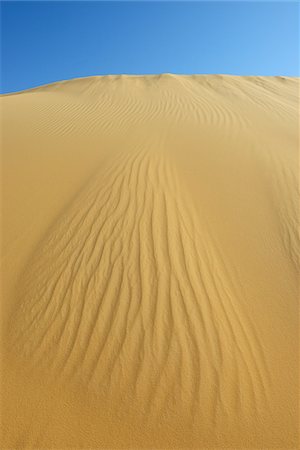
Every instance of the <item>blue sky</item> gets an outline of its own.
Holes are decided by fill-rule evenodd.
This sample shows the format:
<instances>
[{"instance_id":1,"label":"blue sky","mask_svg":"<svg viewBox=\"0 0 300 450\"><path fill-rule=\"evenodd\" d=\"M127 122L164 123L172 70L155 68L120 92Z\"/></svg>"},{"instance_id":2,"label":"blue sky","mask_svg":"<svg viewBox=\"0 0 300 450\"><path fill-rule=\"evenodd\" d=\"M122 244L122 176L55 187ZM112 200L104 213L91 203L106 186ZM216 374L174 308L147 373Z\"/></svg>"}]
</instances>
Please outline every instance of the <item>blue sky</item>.
<instances>
[{"instance_id":1,"label":"blue sky","mask_svg":"<svg viewBox=\"0 0 300 450\"><path fill-rule=\"evenodd\" d=\"M148 74L168 72L177 73L215 73L243 75L276 75L299 76L299 2L279 1L239 1L153 2L51 1L16 2L6 1L1 3L2 38L1 43L1 93L12 92L59 80L92 75L117 74Z\"/></svg>"}]
</instances>

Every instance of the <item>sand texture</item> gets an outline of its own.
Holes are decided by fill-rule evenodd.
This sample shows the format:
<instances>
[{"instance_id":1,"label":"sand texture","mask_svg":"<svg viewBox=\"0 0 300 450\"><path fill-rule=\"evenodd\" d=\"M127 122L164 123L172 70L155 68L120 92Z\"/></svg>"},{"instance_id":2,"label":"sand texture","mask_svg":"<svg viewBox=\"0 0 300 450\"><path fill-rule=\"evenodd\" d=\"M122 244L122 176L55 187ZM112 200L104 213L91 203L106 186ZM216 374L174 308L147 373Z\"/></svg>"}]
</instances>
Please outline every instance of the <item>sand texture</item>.
<instances>
[{"instance_id":1,"label":"sand texture","mask_svg":"<svg viewBox=\"0 0 300 450\"><path fill-rule=\"evenodd\" d=\"M1 412L3 449L188 449L294 449L299 448L298 434L299 372L298 272L299 268L299 159L299 79L280 77L182 76L166 74L158 76L117 76L91 77L60 82L2 97L2 189Z\"/></svg>"}]
</instances>

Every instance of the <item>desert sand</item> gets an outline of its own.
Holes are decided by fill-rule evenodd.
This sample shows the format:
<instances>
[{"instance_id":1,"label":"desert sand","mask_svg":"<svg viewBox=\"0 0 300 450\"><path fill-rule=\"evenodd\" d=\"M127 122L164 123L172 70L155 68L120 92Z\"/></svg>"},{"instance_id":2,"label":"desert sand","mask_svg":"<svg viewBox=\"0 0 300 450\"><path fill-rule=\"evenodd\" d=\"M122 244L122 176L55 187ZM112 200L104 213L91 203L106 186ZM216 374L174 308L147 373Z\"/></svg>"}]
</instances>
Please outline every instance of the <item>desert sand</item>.
<instances>
[{"instance_id":1,"label":"desert sand","mask_svg":"<svg viewBox=\"0 0 300 450\"><path fill-rule=\"evenodd\" d=\"M2 449L28 449L141 449L218 448L245 449L298 449L299 355L298 287L299 251L298 221L299 79L282 77L184 76L166 74L158 76L101 76L63 81L2 97L2 210L1 392Z\"/></svg>"}]
</instances>

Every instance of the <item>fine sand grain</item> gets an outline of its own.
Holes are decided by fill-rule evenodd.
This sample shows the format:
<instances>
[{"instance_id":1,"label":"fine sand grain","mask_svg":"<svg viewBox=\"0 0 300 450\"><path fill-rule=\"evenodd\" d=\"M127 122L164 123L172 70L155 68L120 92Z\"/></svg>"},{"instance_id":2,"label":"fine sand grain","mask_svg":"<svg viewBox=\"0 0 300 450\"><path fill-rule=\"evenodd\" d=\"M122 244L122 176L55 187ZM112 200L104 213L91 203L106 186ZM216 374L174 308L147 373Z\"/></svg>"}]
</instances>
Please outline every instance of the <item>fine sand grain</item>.
<instances>
[{"instance_id":1,"label":"fine sand grain","mask_svg":"<svg viewBox=\"0 0 300 450\"><path fill-rule=\"evenodd\" d=\"M298 123L299 79L277 77L179 76L166 74L158 76L105 76L65 81L2 97L2 191L1 412L3 449L143 449L216 449L299 449L298 432L299 370L298 275L299 248Z\"/></svg>"}]
</instances>

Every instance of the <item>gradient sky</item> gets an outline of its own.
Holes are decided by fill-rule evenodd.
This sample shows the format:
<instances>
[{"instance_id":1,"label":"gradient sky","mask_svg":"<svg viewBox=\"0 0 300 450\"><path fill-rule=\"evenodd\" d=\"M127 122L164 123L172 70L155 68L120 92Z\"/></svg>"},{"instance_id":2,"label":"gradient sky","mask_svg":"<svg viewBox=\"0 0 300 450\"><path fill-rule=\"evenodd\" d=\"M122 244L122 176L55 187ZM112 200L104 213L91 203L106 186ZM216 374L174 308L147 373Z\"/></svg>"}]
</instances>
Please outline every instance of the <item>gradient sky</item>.
<instances>
[{"instance_id":1,"label":"gradient sky","mask_svg":"<svg viewBox=\"0 0 300 450\"><path fill-rule=\"evenodd\" d=\"M19 2L9 1L1 2L1 23L2 27L1 46L1 93L12 92L59 80L92 75L117 74L148 74L168 72L177 73L215 73L245 75L276 75L299 76L299 3L286 1L279 2L246 1L220 2L209 1L187 2L156 2L48 1Z\"/></svg>"}]
</instances>

